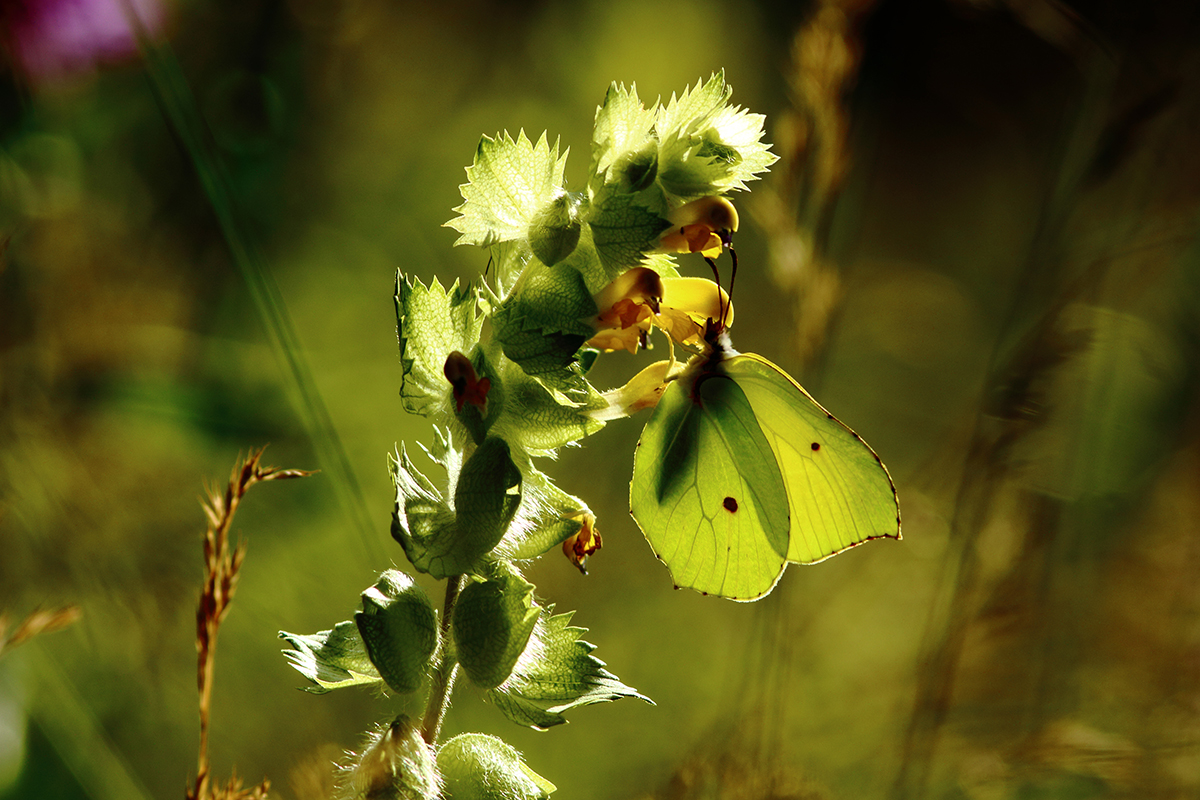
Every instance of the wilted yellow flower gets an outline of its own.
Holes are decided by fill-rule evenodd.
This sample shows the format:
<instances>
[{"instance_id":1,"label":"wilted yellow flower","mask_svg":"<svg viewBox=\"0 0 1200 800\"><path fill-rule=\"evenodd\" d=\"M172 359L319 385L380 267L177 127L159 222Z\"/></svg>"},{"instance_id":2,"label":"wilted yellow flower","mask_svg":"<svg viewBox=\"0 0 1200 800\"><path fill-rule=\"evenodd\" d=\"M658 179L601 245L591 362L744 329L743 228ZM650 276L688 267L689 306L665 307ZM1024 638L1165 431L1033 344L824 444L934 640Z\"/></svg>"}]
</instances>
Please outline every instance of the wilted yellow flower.
<instances>
[{"instance_id":1,"label":"wilted yellow flower","mask_svg":"<svg viewBox=\"0 0 1200 800\"><path fill-rule=\"evenodd\" d=\"M570 517L582 521L582 527L578 532L565 540L562 544L563 553L583 574L587 574L586 566L588 558L602 547L602 539L596 527L596 517L585 509Z\"/></svg>"}]
</instances>

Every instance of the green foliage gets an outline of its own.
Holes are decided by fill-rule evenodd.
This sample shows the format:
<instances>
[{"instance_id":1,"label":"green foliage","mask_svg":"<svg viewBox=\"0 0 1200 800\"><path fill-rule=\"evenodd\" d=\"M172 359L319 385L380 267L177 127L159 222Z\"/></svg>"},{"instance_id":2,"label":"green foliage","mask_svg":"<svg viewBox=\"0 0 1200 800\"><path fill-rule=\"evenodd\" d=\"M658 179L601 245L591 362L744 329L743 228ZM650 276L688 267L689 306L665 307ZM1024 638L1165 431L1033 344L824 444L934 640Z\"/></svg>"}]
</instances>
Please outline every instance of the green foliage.
<instances>
[{"instance_id":1,"label":"green foliage","mask_svg":"<svg viewBox=\"0 0 1200 800\"><path fill-rule=\"evenodd\" d=\"M502 438L490 437L477 447L459 472L450 476L454 491L452 505L414 468L404 452L391 465L397 493L392 530L414 567L439 579L477 571L479 560L500 542L520 504L521 474L512 461L508 444Z\"/></svg>"},{"instance_id":2,"label":"green foliage","mask_svg":"<svg viewBox=\"0 0 1200 800\"><path fill-rule=\"evenodd\" d=\"M576 194L561 194L536 213L530 223L529 230L530 245L534 254L542 263L551 266L571 254L579 242L581 228L577 213L583 197Z\"/></svg>"},{"instance_id":3,"label":"green foliage","mask_svg":"<svg viewBox=\"0 0 1200 800\"><path fill-rule=\"evenodd\" d=\"M584 377L581 370L574 364L554 376L557 380L538 380L509 361L498 374L507 400L505 407L499 412L492 431L495 435L503 437L516 447L531 452L546 452L579 440L601 429L605 424L588 413L604 406L604 399Z\"/></svg>"},{"instance_id":4,"label":"green foliage","mask_svg":"<svg viewBox=\"0 0 1200 800\"><path fill-rule=\"evenodd\" d=\"M596 252L610 280L626 270L629 264L638 264L663 231L670 227L669 223L637 201L637 196L606 187L597 194L588 219Z\"/></svg>"},{"instance_id":5,"label":"green foliage","mask_svg":"<svg viewBox=\"0 0 1200 800\"><path fill-rule=\"evenodd\" d=\"M522 130L515 141L506 133L495 138L482 136L473 165L467 168L469 182L460 187L465 203L454 209L461 215L446 224L462 234L455 243L487 246L500 242L527 239L531 225L545 223L543 212L563 194L563 175L567 154L558 155L558 142L551 148L544 133L534 145Z\"/></svg>"},{"instance_id":6,"label":"green foliage","mask_svg":"<svg viewBox=\"0 0 1200 800\"><path fill-rule=\"evenodd\" d=\"M571 366L575 361L575 354L594 331L585 321L597 313L597 309L580 271L568 265L549 267L535 261L526 268L516 289L499 307L493 317L496 338L501 343L505 356L518 364L531 376L550 376Z\"/></svg>"},{"instance_id":7,"label":"green foliage","mask_svg":"<svg viewBox=\"0 0 1200 800\"><path fill-rule=\"evenodd\" d=\"M630 198L647 209L664 215L672 208L701 197L746 189L746 184L778 160L761 141L766 117L727 104L732 92L721 72L667 102L646 111L634 89L612 84L603 107L598 109L592 147L592 178L588 187L595 203L597 197Z\"/></svg>"},{"instance_id":8,"label":"green foliage","mask_svg":"<svg viewBox=\"0 0 1200 800\"><path fill-rule=\"evenodd\" d=\"M493 552L505 560L519 560L535 558L579 531L583 517L591 513L582 500L565 492L555 485L548 476L534 468L530 460L519 464L524 480L521 502L505 536Z\"/></svg>"},{"instance_id":9,"label":"green foliage","mask_svg":"<svg viewBox=\"0 0 1200 800\"><path fill-rule=\"evenodd\" d=\"M455 243L487 248L489 269L479 281L447 288L398 273L395 294L403 408L429 418L434 436L425 451L439 473L430 479L416 467L402 443L389 463L395 489L392 531L413 569L449 583L441 627L429 600L408 575L389 569L362 597L362 608L351 621L311 636L281 634L291 645L288 660L322 692L351 685L385 685L399 693L412 693L430 680L422 740L434 744L457 669L517 725L546 729L563 723L574 708L630 697L651 701L610 673L566 615L538 603L535 587L520 574L519 562L538 557L587 529L588 553L600 546L594 516L582 500L560 489L533 462L594 433L623 411L589 382L586 373L603 345L587 346L598 331L627 330L657 304L644 293L632 299L616 296L638 281L613 282L634 267L647 267L664 277L678 274L659 237L681 223L672 213L684 202L741 188L774 160L761 143L763 118L728 106L729 90L720 73L662 106L643 107L635 90L613 85L597 114L592 146L592 172L584 192L568 193L563 182L566 155L543 134L534 143L523 133L481 138L451 227L461 234ZM464 733L440 747L437 764L446 798L544 798L555 788L527 768L516 751L494 737ZM397 794L392 761L353 785L371 796L430 796L436 780ZM370 751L386 752L389 741L421 755L407 721L375 736Z\"/></svg>"}]
</instances>

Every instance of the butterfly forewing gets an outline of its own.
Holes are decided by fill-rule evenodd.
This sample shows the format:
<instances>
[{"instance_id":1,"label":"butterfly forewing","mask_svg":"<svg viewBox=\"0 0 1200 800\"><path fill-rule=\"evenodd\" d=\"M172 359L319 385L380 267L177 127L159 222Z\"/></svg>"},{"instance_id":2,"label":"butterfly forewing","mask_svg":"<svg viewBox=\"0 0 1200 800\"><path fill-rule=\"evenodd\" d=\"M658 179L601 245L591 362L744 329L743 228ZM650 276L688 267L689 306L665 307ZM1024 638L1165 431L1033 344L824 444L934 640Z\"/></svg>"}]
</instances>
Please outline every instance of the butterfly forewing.
<instances>
[{"instance_id":1,"label":"butterfly forewing","mask_svg":"<svg viewBox=\"0 0 1200 800\"><path fill-rule=\"evenodd\" d=\"M723 361L720 369L741 387L772 449L786 485L791 522L787 561L812 564L869 540L882 537L899 538L899 510L893 481L877 455L858 435L827 412L802 387L774 364L756 355L746 353Z\"/></svg>"}]
</instances>

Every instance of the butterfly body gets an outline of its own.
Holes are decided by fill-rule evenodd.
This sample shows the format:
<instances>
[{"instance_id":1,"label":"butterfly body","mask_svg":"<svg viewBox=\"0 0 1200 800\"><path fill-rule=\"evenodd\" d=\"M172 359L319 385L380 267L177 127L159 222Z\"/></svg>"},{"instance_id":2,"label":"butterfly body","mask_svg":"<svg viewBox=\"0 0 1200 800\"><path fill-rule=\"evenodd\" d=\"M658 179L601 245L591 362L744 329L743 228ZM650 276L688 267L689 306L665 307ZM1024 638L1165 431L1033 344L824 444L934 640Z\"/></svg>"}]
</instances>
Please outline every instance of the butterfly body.
<instances>
[{"instance_id":1,"label":"butterfly body","mask_svg":"<svg viewBox=\"0 0 1200 800\"><path fill-rule=\"evenodd\" d=\"M900 537L898 504L891 477L875 452L855 433L832 416L783 370L760 356L734 351L723 329L712 324L704 337L707 346L664 392L639 441L630 496L631 512L658 556L668 566L677 586L738 600L754 600L772 591L788 563L815 563L869 540Z\"/></svg>"}]
</instances>

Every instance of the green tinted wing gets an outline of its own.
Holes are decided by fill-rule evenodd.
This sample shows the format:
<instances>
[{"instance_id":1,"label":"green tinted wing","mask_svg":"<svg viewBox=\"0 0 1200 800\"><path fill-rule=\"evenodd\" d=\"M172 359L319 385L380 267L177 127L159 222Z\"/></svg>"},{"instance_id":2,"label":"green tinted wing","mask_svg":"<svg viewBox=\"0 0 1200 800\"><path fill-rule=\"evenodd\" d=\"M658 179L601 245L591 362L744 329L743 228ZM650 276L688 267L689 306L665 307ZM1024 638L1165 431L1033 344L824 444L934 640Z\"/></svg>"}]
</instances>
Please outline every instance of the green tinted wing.
<instances>
[{"instance_id":1,"label":"green tinted wing","mask_svg":"<svg viewBox=\"0 0 1200 800\"><path fill-rule=\"evenodd\" d=\"M691 381L679 380L665 392L643 432L636 453L630 499L631 512L659 558L668 566L676 585L736 600L752 600L767 594L779 579L787 559L789 526L786 489L771 447L745 394L735 382L717 373L702 373L695 393Z\"/></svg>"},{"instance_id":2,"label":"green tinted wing","mask_svg":"<svg viewBox=\"0 0 1200 800\"><path fill-rule=\"evenodd\" d=\"M787 561L813 564L861 543L878 538L900 538L900 515L894 484L877 454L853 431L831 415L782 369L757 355L745 354L723 361L718 368L736 382L746 396L774 454L787 488L791 525Z\"/></svg>"}]
</instances>

